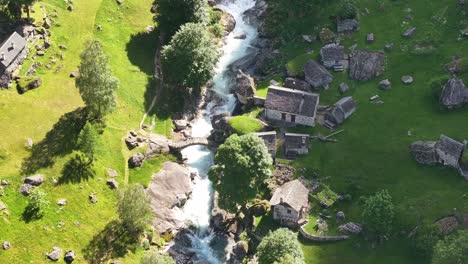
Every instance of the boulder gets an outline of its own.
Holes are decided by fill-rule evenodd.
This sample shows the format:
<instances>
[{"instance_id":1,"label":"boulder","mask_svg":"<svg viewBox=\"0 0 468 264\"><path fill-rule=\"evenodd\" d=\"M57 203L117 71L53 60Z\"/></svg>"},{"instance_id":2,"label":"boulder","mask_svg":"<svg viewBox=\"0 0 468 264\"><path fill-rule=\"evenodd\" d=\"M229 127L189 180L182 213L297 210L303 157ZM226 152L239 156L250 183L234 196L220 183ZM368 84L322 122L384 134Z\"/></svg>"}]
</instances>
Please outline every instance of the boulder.
<instances>
[{"instance_id":1,"label":"boulder","mask_svg":"<svg viewBox=\"0 0 468 264\"><path fill-rule=\"evenodd\" d=\"M236 21L235 19L230 13L218 8L214 8L214 10L222 12L222 14L220 22L227 34L233 31L236 25Z\"/></svg>"},{"instance_id":2,"label":"boulder","mask_svg":"<svg viewBox=\"0 0 468 264\"><path fill-rule=\"evenodd\" d=\"M147 159L152 158L161 154L165 155L169 154L170 150L167 138L163 137L160 137L154 136L150 138L147 148L145 151L145 156Z\"/></svg>"},{"instance_id":3,"label":"boulder","mask_svg":"<svg viewBox=\"0 0 468 264\"><path fill-rule=\"evenodd\" d=\"M305 63L303 71L305 77L305 81L311 85L312 87L317 88L319 87L328 88L328 86L333 80L333 78L332 74L327 71L327 69L320 64L314 60L310 60Z\"/></svg>"},{"instance_id":4,"label":"boulder","mask_svg":"<svg viewBox=\"0 0 468 264\"><path fill-rule=\"evenodd\" d=\"M368 44L370 44L374 42L375 38L375 37L374 33L370 33L366 36L366 40Z\"/></svg>"},{"instance_id":5,"label":"boulder","mask_svg":"<svg viewBox=\"0 0 468 264\"><path fill-rule=\"evenodd\" d=\"M249 207L249 211L253 216L257 216L258 217L264 215L268 212L270 208L270 204L269 201L265 200L258 200L254 202L254 204Z\"/></svg>"},{"instance_id":6,"label":"boulder","mask_svg":"<svg viewBox=\"0 0 468 264\"><path fill-rule=\"evenodd\" d=\"M394 44L392 43L387 43L384 48L386 52L387 51L392 51L393 47Z\"/></svg>"},{"instance_id":7,"label":"boulder","mask_svg":"<svg viewBox=\"0 0 468 264\"><path fill-rule=\"evenodd\" d=\"M129 150L131 150L139 146L139 142L138 142L137 138L130 135L125 138L125 142Z\"/></svg>"},{"instance_id":8,"label":"boulder","mask_svg":"<svg viewBox=\"0 0 468 264\"><path fill-rule=\"evenodd\" d=\"M45 180L45 176L42 174L35 174L37 175L30 176L25 178L24 181L25 184L29 184L31 185L38 186L42 184Z\"/></svg>"},{"instance_id":9,"label":"boulder","mask_svg":"<svg viewBox=\"0 0 468 264\"><path fill-rule=\"evenodd\" d=\"M409 85L413 83L414 79L412 76L406 75L404 76L402 76L401 79L402 83L406 85Z\"/></svg>"},{"instance_id":10,"label":"boulder","mask_svg":"<svg viewBox=\"0 0 468 264\"><path fill-rule=\"evenodd\" d=\"M116 0L116 2L118 5L122 5L124 2L124 0Z\"/></svg>"},{"instance_id":11,"label":"boulder","mask_svg":"<svg viewBox=\"0 0 468 264\"><path fill-rule=\"evenodd\" d=\"M57 203L59 206L65 206L67 204L67 200L64 198L60 199L59 199Z\"/></svg>"},{"instance_id":12,"label":"boulder","mask_svg":"<svg viewBox=\"0 0 468 264\"><path fill-rule=\"evenodd\" d=\"M98 200L96 196L96 193L91 193L88 197L89 201L93 204L95 204L99 201Z\"/></svg>"},{"instance_id":13,"label":"boulder","mask_svg":"<svg viewBox=\"0 0 468 264\"><path fill-rule=\"evenodd\" d=\"M29 195L34 188L34 186L29 184L22 184L19 189L19 192L24 195L27 196Z\"/></svg>"},{"instance_id":14,"label":"boulder","mask_svg":"<svg viewBox=\"0 0 468 264\"><path fill-rule=\"evenodd\" d=\"M244 105L247 104L253 103L253 99L255 95L256 91L255 82L253 78L247 74L244 73L240 70L239 69L236 78L236 83L234 88L234 92L236 95L240 103Z\"/></svg>"},{"instance_id":15,"label":"boulder","mask_svg":"<svg viewBox=\"0 0 468 264\"><path fill-rule=\"evenodd\" d=\"M78 77L79 73L79 71L77 70L73 71L72 71L69 76L72 78L74 78Z\"/></svg>"},{"instance_id":16,"label":"boulder","mask_svg":"<svg viewBox=\"0 0 468 264\"><path fill-rule=\"evenodd\" d=\"M355 50L350 56L350 68L349 75L351 79L365 81L381 75L384 71L385 61L385 56L383 52L374 52L363 50Z\"/></svg>"},{"instance_id":17,"label":"boulder","mask_svg":"<svg viewBox=\"0 0 468 264\"><path fill-rule=\"evenodd\" d=\"M404 32L402 34L403 37L407 38L411 38L415 35L416 31L416 27L415 27L408 29Z\"/></svg>"},{"instance_id":18,"label":"boulder","mask_svg":"<svg viewBox=\"0 0 468 264\"><path fill-rule=\"evenodd\" d=\"M144 161L145 157L142 153L135 153L130 157L128 161L128 165L130 168L134 168L141 167Z\"/></svg>"},{"instance_id":19,"label":"boulder","mask_svg":"<svg viewBox=\"0 0 468 264\"><path fill-rule=\"evenodd\" d=\"M153 226L158 233L176 231L185 226L183 214L181 207L191 194L192 190L192 184L189 170L181 165L173 162L165 162L162 169L157 173L152 176L152 180L149 185L147 192L151 200L151 207L155 217L153 220Z\"/></svg>"},{"instance_id":20,"label":"boulder","mask_svg":"<svg viewBox=\"0 0 468 264\"><path fill-rule=\"evenodd\" d=\"M176 131L180 131L186 129L188 127L189 123L187 120L183 119L179 119L177 120L173 120L173 125L174 123L175 129Z\"/></svg>"},{"instance_id":21,"label":"boulder","mask_svg":"<svg viewBox=\"0 0 468 264\"><path fill-rule=\"evenodd\" d=\"M468 102L468 88L466 88L464 82L460 79L452 78L444 86L440 96L440 103L445 107L450 109L456 107L458 107Z\"/></svg>"},{"instance_id":22,"label":"boulder","mask_svg":"<svg viewBox=\"0 0 468 264\"><path fill-rule=\"evenodd\" d=\"M356 235L362 232L362 226L359 224L351 222L350 222L348 223L347 223L338 227L339 231L345 234L352 234Z\"/></svg>"},{"instance_id":23,"label":"boulder","mask_svg":"<svg viewBox=\"0 0 468 264\"><path fill-rule=\"evenodd\" d=\"M64 259L66 263L70 263L74 261L76 256L74 251L72 250L70 250L66 252L64 256Z\"/></svg>"},{"instance_id":24,"label":"boulder","mask_svg":"<svg viewBox=\"0 0 468 264\"><path fill-rule=\"evenodd\" d=\"M337 23L337 32L340 33L349 33L357 31L359 31L360 26L359 25L359 21L358 21L355 19L345 19L343 20L339 20Z\"/></svg>"},{"instance_id":25,"label":"boulder","mask_svg":"<svg viewBox=\"0 0 468 264\"><path fill-rule=\"evenodd\" d=\"M32 139L31 138L27 138L26 141L26 147L30 149L32 148L34 143Z\"/></svg>"},{"instance_id":26,"label":"boulder","mask_svg":"<svg viewBox=\"0 0 468 264\"><path fill-rule=\"evenodd\" d=\"M0 184L4 186L8 185L10 183L6 180L4 179L2 180L1 180Z\"/></svg>"},{"instance_id":27,"label":"boulder","mask_svg":"<svg viewBox=\"0 0 468 264\"><path fill-rule=\"evenodd\" d=\"M248 244L244 241L238 241L232 248L232 253L236 258L238 261L242 261L247 254L249 249Z\"/></svg>"},{"instance_id":28,"label":"boulder","mask_svg":"<svg viewBox=\"0 0 468 264\"><path fill-rule=\"evenodd\" d=\"M345 92L349 91L349 86L345 83L341 83L338 88L338 89L341 94L347 93Z\"/></svg>"},{"instance_id":29,"label":"boulder","mask_svg":"<svg viewBox=\"0 0 468 264\"><path fill-rule=\"evenodd\" d=\"M302 35L303 40L307 42L308 43L312 43L315 39L312 35Z\"/></svg>"},{"instance_id":30,"label":"boulder","mask_svg":"<svg viewBox=\"0 0 468 264\"><path fill-rule=\"evenodd\" d=\"M106 184L112 189L113 189L113 190L118 188L118 184L116 180L114 179L111 179L107 180Z\"/></svg>"},{"instance_id":31,"label":"boulder","mask_svg":"<svg viewBox=\"0 0 468 264\"><path fill-rule=\"evenodd\" d=\"M228 224L227 221L229 219L228 214L226 211L218 208L215 209L214 210L213 208L211 220L210 218L211 226L215 229L213 230L221 231L225 231L226 228Z\"/></svg>"},{"instance_id":32,"label":"boulder","mask_svg":"<svg viewBox=\"0 0 468 264\"><path fill-rule=\"evenodd\" d=\"M56 246L55 245L50 253L46 253L46 256L49 260L54 261L58 261L62 256L62 249Z\"/></svg>"},{"instance_id":33,"label":"boulder","mask_svg":"<svg viewBox=\"0 0 468 264\"><path fill-rule=\"evenodd\" d=\"M71 12L72 11L74 10L74 6L72 5L68 5L67 10Z\"/></svg>"},{"instance_id":34,"label":"boulder","mask_svg":"<svg viewBox=\"0 0 468 264\"><path fill-rule=\"evenodd\" d=\"M106 168L106 173L107 177L114 178L118 176L118 172L114 169L110 168Z\"/></svg>"},{"instance_id":35,"label":"boulder","mask_svg":"<svg viewBox=\"0 0 468 264\"><path fill-rule=\"evenodd\" d=\"M58 45L59 49L64 50L66 50L68 47L67 46L63 44L60 44Z\"/></svg>"},{"instance_id":36,"label":"boulder","mask_svg":"<svg viewBox=\"0 0 468 264\"><path fill-rule=\"evenodd\" d=\"M5 250L7 250L11 248L11 243L7 241L4 241L2 244L2 248Z\"/></svg>"},{"instance_id":37,"label":"boulder","mask_svg":"<svg viewBox=\"0 0 468 264\"><path fill-rule=\"evenodd\" d=\"M413 157L417 162L421 164L430 165L437 164L438 162L438 158L437 153L435 148L436 142L430 141L425 142L423 141L418 141L411 144L410 149L411 153Z\"/></svg>"},{"instance_id":38,"label":"boulder","mask_svg":"<svg viewBox=\"0 0 468 264\"><path fill-rule=\"evenodd\" d=\"M0 202L0 211L4 210L5 208L6 210L6 205L1 201Z\"/></svg>"},{"instance_id":39,"label":"boulder","mask_svg":"<svg viewBox=\"0 0 468 264\"><path fill-rule=\"evenodd\" d=\"M338 211L336 215L336 221L341 222L339 221L344 221L346 219L345 215L343 211Z\"/></svg>"},{"instance_id":40,"label":"boulder","mask_svg":"<svg viewBox=\"0 0 468 264\"><path fill-rule=\"evenodd\" d=\"M234 36L235 39L245 39L247 38L247 34L244 32L240 32L242 33L239 33L235 35Z\"/></svg>"},{"instance_id":41,"label":"boulder","mask_svg":"<svg viewBox=\"0 0 468 264\"><path fill-rule=\"evenodd\" d=\"M336 37L336 34L328 28L322 28L321 32L319 34L319 38L323 45L324 44L329 44L334 42Z\"/></svg>"},{"instance_id":42,"label":"boulder","mask_svg":"<svg viewBox=\"0 0 468 264\"><path fill-rule=\"evenodd\" d=\"M29 76L25 77L22 77L17 79L17 89L18 89L20 93L24 93L30 90L32 90L38 88L42 85L42 79L39 77L34 77Z\"/></svg>"},{"instance_id":43,"label":"boulder","mask_svg":"<svg viewBox=\"0 0 468 264\"><path fill-rule=\"evenodd\" d=\"M308 82L295 78L293 78L289 77L285 79L283 86L285 87L299 90L306 91L310 90L311 86Z\"/></svg>"},{"instance_id":44,"label":"boulder","mask_svg":"<svg viewBox=\"0 0 468 264\"><path fill-rule=\"evenodd\" d=\"M390 90L391 88L391 82L387 79L380 81L378 85L380 89L381 88L383 90Z\"/></svg>"}]
</instances>

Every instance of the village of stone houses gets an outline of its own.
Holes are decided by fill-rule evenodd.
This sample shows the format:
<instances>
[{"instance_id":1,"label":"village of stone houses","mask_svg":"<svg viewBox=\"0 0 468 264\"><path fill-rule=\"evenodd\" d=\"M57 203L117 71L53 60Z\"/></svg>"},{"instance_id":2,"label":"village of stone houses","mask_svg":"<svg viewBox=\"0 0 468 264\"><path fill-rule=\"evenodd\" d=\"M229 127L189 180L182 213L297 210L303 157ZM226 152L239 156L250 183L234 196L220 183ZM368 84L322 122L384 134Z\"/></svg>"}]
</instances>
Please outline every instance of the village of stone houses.
<instances>
[{"instance_id":1,"label":"village of stone houses","mask_svg":"<svg viewBox=\"0 0 468 264\"><path fill-rule=\"evenodd\" d=\"M49 263L139 264L468 264L468 0L0 0L0 264Z\"/></svg>"}]
</instances>

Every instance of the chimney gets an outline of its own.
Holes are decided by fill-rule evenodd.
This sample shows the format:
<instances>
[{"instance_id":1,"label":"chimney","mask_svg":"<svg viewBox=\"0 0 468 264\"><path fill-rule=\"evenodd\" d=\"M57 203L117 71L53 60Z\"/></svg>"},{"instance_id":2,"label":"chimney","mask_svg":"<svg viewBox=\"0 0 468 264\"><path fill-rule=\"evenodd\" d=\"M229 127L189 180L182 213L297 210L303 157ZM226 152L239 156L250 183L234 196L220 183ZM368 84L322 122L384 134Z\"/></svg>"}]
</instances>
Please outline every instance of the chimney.
<instances>
[{"instance_id":1,"label":"chimney","mask_svg":"<svg viewBox=\"0 0 468 264\"><path fill-rule=\"evenodd\" d=\"M283 198L281 196L280 200L280 203L283 203Z\"/></svg>"},{"instance_id":2,"label":"chimney","mask_svg":"<svg viewBox=\"0 0 468 264\"><path fill-rule=\"evenodd\" d=\"M5 57L5 53L3 52L2 51L1 58L3 60L7 59Z\"/></svg>"},{"instance_id":3,"label":"chimney","mask_svg":"<svg viewBox=\"0 0 468 264\"><path fill-rule=\"evenodd\" d=\"M15 43L13 41L11 44L12 49L15 49Z\"/></svg>"}]
</instances>

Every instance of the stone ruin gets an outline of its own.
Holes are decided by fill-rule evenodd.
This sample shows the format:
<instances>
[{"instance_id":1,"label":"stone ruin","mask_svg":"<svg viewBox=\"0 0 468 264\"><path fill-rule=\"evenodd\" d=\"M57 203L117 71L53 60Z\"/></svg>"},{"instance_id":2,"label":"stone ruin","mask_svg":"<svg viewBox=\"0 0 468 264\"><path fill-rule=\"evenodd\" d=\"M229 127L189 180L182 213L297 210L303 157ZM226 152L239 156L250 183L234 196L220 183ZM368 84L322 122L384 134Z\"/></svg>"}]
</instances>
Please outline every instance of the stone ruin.
<instances>
[{"instance_id":1,"label":"stone ruin","mask_svg":"<svg viewBox=\"0 0 468 264\"><path fill-rule=\"evenodd\" d=\"M457 169L461 175L468 181L468 160L464 159L463 155L466 148L466 142L462 143L444 135L441 135L439 141L418 141L411 144L410 148L412 156L418 163L426 165L436 165L438 164L451 167Z\"/></svg>"}]
</instances>

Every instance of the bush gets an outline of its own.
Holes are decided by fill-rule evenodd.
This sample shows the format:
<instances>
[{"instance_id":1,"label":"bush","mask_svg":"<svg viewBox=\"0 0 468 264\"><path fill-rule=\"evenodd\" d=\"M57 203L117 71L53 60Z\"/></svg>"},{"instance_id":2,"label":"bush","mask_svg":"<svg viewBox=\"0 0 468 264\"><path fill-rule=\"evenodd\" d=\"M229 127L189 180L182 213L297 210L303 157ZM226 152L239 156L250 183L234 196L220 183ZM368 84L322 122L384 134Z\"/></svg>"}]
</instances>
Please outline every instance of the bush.
<instances>
[{"instance_id":1,"label":"bush","mask_svg":"<svg viewBox=\"0 0 468 264\"><path fill-rule=\"evenodd\" d=\"M337 16L342 19L353 19L358 17L358 12L359 12L356 6L354 6L352 2L348 0L345 0L340 6L338 12L337 11Z\"/></svg>"},{"instance_id":2,"label":"bush","mask_svg":"<svg viewBox=\"0 0 468 264\"><path fill-rule=\"evenodd\" d=\"M432 223L422 223L417 229L414 235L413 240L413 246L418 253L423 256L429 259L432 255L433 249L436 244L441 237L437 225Z\"/></svg>"},{"instance_id":3,"label":"bush","mask_svg":"<svg viewBox=\"0 0 468 264\"><path fill-rule=\"evenodd\" d=\"M457 264L468 263L468 230L462 230L445 238L444 240L440 240L435 246L432 260L432 264Z\"/></svg>"},{"instance_id":4,"label":"bush","mask_svg":"<svg viewBox=\"0 0 468 264\"><path fill-rule=\"evenodd\" d=\"M304 263L304 257L299 243L297 239L297 235L291 231L285 228L281 228L271 232L266 236L265 236L259 245L257 249L257 253L259 264L270 264L274 263L289 264L300 264ZM293 262L284 262L286 258L289 261L294 260Z\"/></svg>"},{"instance_id":5,"label":"bush","mask_svg":"<svg viewBox=\"0 0 468 264\"><path fill-rule=\"evenodd\" d=\"M368 198L365 203L363 212L362 214L363 220L368 230L377 235L388 235L391 231L393 222L394 214L394 206L390 195L387 190L383 190L375 194L375 195Z\"/></svg>"},{"instance_id":6,"label":"bush","mask_svg":"<svg viewBox=\"0 0 468 264\"><path fill-rule=\"evenodd\" d=\"M252 202L254 203L249 207L249 212L250 210L251 214L257 217L267 214L270 209L270 204L268 200L262 200L256 199Z\"/></svg>"},{"instance_id":7,"label":"bush","mask_svg":"<svg viewBox=\"0 0 468 264\"><path fill-rule=\"evenodd\" d=\"M37 216L42 216L44 213L44 211L48 206L50 202L47 198L47 193L42 190L38 188L34 188L31 192L29 196L29 202L28 209L32 212Z\"/></svg>"}]
</instances>

